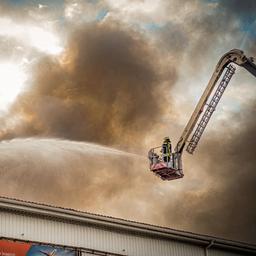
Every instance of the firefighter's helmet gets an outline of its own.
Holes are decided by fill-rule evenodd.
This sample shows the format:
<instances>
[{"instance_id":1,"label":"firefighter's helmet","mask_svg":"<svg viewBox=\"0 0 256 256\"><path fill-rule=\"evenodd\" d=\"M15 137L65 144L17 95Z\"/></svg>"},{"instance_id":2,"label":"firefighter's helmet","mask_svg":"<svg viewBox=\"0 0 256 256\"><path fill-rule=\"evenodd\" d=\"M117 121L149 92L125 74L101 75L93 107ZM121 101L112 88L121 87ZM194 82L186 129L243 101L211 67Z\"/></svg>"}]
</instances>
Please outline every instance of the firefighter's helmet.
<instances>
[{"instance_id":1,"label":"firefighter's helmet","mask_svg":"<svg viewBox=\"0 0 256 256\"><path fill-rule=\"evenodd\" d=\"M166 142L170 142L170 138L169 137L165 137L164 140Z\"/></svg>"}]
</instances>

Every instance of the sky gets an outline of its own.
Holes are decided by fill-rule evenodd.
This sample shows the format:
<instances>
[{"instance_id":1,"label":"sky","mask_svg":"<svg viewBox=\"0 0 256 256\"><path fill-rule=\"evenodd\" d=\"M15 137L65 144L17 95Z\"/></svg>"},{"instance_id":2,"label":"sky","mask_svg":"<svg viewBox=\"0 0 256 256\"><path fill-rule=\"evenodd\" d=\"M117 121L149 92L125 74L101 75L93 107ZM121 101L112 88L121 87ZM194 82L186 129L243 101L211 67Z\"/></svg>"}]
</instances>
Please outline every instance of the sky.
<instances>
[{"instance_id":1,"label":"sky","mask_svg":"<svg viewBox=\"0 0 256 256\"><path fill-rule=\"evenodd\" d=\"M194 154L183 156L184 178L166 183L149 172L147 156L148 149L160 145L164 136L170 136L173 144L177 142L220 57L229 50L235 48L243 50L248 57L256 55L256 2L252 0L143 0L119 0L60 0L54 1L20 0L0 1L0 178L0 195L70 208L184 230L256 244L256 208L255 203L256 185L255 159L256 103L255 77L242 68L238 67Z\"/></svg>"}]
</instances>

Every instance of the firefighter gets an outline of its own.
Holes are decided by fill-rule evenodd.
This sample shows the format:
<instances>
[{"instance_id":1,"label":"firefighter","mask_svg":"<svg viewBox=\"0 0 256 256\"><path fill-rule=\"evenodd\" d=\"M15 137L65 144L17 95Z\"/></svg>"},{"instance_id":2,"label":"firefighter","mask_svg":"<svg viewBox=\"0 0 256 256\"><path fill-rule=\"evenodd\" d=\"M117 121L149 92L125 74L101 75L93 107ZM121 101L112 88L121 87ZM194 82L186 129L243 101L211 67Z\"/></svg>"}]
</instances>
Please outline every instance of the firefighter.
<instances>
[{"instance_id":1,"label":"firefighter","mask_svg":"<svg viewBox=\"0 0 256 256\"><path fill-rule=\"evenodd\" d=\"M165 137L162 145L162 149L163 161L167 163L170 162L171 158L171 154L172 150L171 146L171 142L169 138L170 137Z\"/></svg>"}]
</instances>

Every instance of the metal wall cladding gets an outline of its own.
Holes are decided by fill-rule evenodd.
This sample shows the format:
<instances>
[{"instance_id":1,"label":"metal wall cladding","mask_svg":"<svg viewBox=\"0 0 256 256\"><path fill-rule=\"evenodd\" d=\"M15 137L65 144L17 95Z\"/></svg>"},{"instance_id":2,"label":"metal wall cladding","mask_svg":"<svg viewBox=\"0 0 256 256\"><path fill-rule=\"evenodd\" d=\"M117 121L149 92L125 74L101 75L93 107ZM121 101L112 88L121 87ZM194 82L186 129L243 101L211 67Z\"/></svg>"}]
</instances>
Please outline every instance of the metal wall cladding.
<instances>
[{"instance_id":1,"label":"metal wall cladding","mask_svg":"<svg viewBox=\"0 0 256 256\"><path fill-rule=\"evenodd\" d=\"M247 255L248 256L248 254L242 254L224 251L218 250L212 249L214 250L208 250L208 256L243 256Z\"/></svg>"},{"instance_id":2,"label":"metal wall cladding","mask_svg":"<svg viewBox=\"0 0 256 256\"><path fill-rule=\"evenodd\" d=\"M70 222L64 222L47 218L30 216L7 212L1 211L0 209L0 236L23 240L27 240L45 243L49 243L77 247L87 248L112 253L116 253L124 255L145 256L168 256L172 255L183 256L196 256L205 255L205 251L202 247L181 242L161 239L157 239L140 235L132 234L110 230L82 223L81 224L77 224ZM221 256L225 255L232 256L237 254L226 253L219 251L214 251L208 256Z\"/></svg>"}]
</instances>

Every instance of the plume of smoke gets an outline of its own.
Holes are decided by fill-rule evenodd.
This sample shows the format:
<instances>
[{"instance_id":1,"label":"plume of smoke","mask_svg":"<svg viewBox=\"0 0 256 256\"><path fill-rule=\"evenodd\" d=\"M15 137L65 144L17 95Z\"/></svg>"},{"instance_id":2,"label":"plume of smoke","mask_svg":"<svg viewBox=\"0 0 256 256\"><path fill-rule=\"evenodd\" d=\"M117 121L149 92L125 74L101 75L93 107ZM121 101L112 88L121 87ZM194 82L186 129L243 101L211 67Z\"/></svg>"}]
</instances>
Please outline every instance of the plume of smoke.
<instances>
[{"instance_id":1,"label":"plume of smoke","mask_svg":"<svg viewBox=\"0 0 256 256\"><path fill-rule=\"evenodd\" d=\"M256 124L254 116L256 104L252 103L247 110L248 114L233 116L233 123L239 123L239 130L232 129L232 125L228 125L224 122L222 127L209 137L204 137L196 155L191 159L186 159L186 174L188 179L192 182L195 174L201 188L196 189L187 187L181 192L177 201L169 199L169 205L161 206L166 221L171 223L174 218L179 228L184 227L189 228L201 233L207 233L212 235L217 234L224 237L255 243L256 217L255 197L256 189L255 185L256 179L255 171L256 159L255 161Z\"/></svg>"},{"instance_id":2,"label":"plume of smoke","mask_svg":"<svg viewBox=\"0 0 256 256\"><path fill-rule=\"evenodd\" d=\"M67 51L60 61L50 57L46 57L40 61L34 70L34 77L31 85L26 92L22 93L12 108L10 114L11 118L18 117L20 121L13 127L6 127L2 131L1 139L8 139L21 136L53 136L76 140L82 140L98 142L105 144L120 144L125 145L138 143L153 126L156 121L161 110L159 102L159 93L163 79L161 72L161 65L152 52L149 45L141 35L125 28L121 29L118 25L100 24L92 24L75 31L71 37ZM172 82L175 82L175 73L173 72Z\"/></svg>"}]
</instances>

